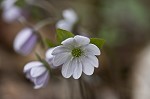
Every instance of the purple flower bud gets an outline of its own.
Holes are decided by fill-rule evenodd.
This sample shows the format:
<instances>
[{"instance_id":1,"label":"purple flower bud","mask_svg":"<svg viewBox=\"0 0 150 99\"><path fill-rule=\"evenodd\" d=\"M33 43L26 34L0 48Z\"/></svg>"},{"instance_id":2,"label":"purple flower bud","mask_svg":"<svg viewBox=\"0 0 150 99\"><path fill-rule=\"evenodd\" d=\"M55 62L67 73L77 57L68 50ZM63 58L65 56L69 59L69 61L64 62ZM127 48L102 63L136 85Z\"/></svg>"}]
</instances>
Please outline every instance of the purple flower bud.
<instances>
[{"instance_id":1,"label":"purple flower bud","mask_svg":"<svg viewBox=\"0 0 150 99\"><path fill-rule=\"evenodd\" d=\"M20 54L24 55L28 55L32 51L36 44L38 39L38 35L33 29L29 28L25 28L19 32L16 37L14 41L14 45L13 46L15 51Z\"/></svg>"},{"instance_id":2,"label":"purple flower bud","mask_svg":"<svg viewBox=\"0 0 150 99\"><path fill-rule=\"evenodd\" d=\"M49 77L49 73L48 69L44 66L44 64L38 61L33 61L31 62L26 64L24 68L24 73L25 73L27 78L31 80L34 84L34 86L35 84L34 89L38 89L44 87L48 84Z\"/></svg>"},{"instance_id":3,"label":"purple flower bud","mask_svg":"<svg viewBox=\"0 0 150 99\"><path fill-rule=\"evenodd\" d=\"M50 67L54 69L55 68L57 67L55 65L54 67L52 60L53 62L54 55L53 57L52 53L54 49L55 48L49 48L46 53L45 56L46 56L46 60L50 66Z\"/></svg>"}]
</instances>

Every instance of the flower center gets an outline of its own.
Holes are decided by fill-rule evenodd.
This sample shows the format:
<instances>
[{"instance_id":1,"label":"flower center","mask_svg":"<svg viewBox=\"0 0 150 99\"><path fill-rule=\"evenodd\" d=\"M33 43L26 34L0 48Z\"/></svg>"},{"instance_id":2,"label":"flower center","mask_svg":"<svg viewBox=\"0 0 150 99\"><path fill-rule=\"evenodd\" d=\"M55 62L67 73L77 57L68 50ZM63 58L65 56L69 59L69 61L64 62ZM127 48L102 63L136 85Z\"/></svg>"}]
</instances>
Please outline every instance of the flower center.
<instances>
[{"instance_id":1,"label":"flower center","mask_svg":"<svg viewBox=\"0 0 150 99\"><path fill-rule=\"evenodd\" d=\"M82 55L83 51L81 49L77 48L76 48L72 50L72 55L75 57L80 57Z\"/></svg>"}]
</instances>

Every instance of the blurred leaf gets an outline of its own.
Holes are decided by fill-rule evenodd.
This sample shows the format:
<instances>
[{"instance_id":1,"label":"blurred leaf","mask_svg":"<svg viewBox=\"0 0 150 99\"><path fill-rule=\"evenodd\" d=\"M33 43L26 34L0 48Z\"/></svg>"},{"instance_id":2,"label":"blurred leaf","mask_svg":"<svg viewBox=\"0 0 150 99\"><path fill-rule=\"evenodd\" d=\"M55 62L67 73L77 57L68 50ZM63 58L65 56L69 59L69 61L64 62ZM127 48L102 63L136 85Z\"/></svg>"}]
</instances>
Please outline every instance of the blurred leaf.
<instances>
[{"instance_id":1,"label":"blurred leaf","mask_svg":"<svg viewBox=\"0 0 150 99\"><path fill-rule=\"evenodd\" d=\"M17 0L15 4L16 6L23 7L26 5L26 1L24 0Z\"/></svg>"},{"instance_id":2,"label":"blurred leaf","mask_svg":"<svg viewBox=\"0 0 150 99\"><path fill-rule=\"evenodd\" d=\"M32 16L35 21L38 21L44 19L46 15L45 15L44 11L40 8L35 6L32 6L30 9L31 16Z\"/></svg>"},{"instance_id":3,"label":"blurred leaf","mask_svg":"<svg viewBox=\"0 0 150 99\"><path fill-rule=\"evenodd\" d=\"M105 42L105 40L104 39L96 38L90 38L90 43L95 44L100 50L102 48Z\"/></svg>"},{"instance_id":4,"label":"blurred leaf","mask_svg":"<svg viewBox=\"0 0 150 99\"><path fill-rule=\"evenodd\" d=\"M57 39L58 43L60 43L64 40L71 37L74 37L74 34L68 31L61 29L57 29L56 33L57 31Z\"/></svg>"},{"instance_id":5,"label":"blurred leaf","mask_svg":"<svg viewBox=\"0 0 150 99\"><path fill-rule=\"evenodd\" d=\"M52 40L47 39L45 39L45 42L48 47L55 47L57 45L55 44L51 41Z\"/></svg>"},{"instance_id":6,"label":"blurred leaf","mask_svg":"<svg viewBox=\"0 0 150 99\"><path fill-rule=\"evenodd\" d=\"M3 0L0 0L0 4L1 4Z\"/></svg>"}]
</instances>

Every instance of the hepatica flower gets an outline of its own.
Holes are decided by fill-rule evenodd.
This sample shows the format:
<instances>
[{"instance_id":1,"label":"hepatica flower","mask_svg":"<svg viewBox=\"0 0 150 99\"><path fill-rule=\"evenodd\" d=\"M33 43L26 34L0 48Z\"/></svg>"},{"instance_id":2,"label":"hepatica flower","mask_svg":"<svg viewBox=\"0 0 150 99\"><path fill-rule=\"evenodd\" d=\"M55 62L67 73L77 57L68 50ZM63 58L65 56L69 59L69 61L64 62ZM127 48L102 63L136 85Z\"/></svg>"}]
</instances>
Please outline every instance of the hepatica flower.
<instances>
[{"instance_id":1,"label":"hepatica flower","mask_svg":"<svg viewBox=\"0 0 150 99\"><path fill-rule=\"evenodd\" d=\"M35 46L38 40L38 34L31 28L25 28L19 32L15 38L13 48L14 46L14 50L18 53L22 55L28 55L30 52L31 54L31 52Z\"/></svg>"},{"instance_id":2,"label":"hepatica flower","mask_svg":"<svg viewBox=\"0 0 150 99\"><path fill-rule=\"evenodd\" d=\"M73 9L67 9L65 10L64 10L62 14L64 19L59 20L56 24L56 28L60 28L68 31L72 31L73 27L78 20L78 16L77 15Z\"/></svg>"},{"instance_id":3,"label":"hepatica flower","mask_svg":"<svg viewBox=\"0 0 150 99\"><path fill-rule=\"evenodd\" d=\"M2 17L5 21L9 23L17 20L21 17L22 17L22 12L21 8L20 8L16 6L15 7L15 3L18 1L16 0L3 0L2 4L1 5L3 9L3 12Z\"/></svg>"},{"instance_id":4,"label":"hepatica flower","mask_svg":"<svg viewBox=\"0 0 150 99\"><path fill-rule=\"evenodd\" d=\"M65 40L60 44L63 44L57 47L53 50L52 55L54 55L53 64L55 66L61 66L62 64L62 69L61 71L62 75L66 78L73 76L74 79L78 79L81 75L82 74L82 70L86 75L92 75L94 71L94 67L98 68L97 67L99 66L99 62L96 56L94 55L100 55L100 50L96 45L92 44L90 44L90 39L86 37L77 35L77 36L70 38L69 38Z\"/></svg>"},{"instance_id":5,"label":"hepatica flower","mask_svg":"<svg viewBox=\"0 0 150 99\"><path fill-rule=\"evenodd\" d=\"M35 85L34 88L37 89L38 89L47 85L48 84L49 76L49 72L47 68L46 68L42 62L37 61L33 61L31 62L26 64L24 68L24 73L25 73L27 78L31 80L34 84Z\"/></svg>"}]
</instances>

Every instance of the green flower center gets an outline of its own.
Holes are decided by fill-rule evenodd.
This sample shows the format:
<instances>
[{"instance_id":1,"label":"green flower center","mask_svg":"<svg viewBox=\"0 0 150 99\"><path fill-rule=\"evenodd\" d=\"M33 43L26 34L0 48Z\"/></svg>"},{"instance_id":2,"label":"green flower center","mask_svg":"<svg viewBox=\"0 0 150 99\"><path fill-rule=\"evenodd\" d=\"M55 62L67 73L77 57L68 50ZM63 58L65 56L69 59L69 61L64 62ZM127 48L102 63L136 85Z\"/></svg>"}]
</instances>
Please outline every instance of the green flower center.
<instances>
[{"instance_id":1,"label":"green flower center","mask_svg":"<svg viewBox=\"0 0 150 99\"><path fill-rule=\"evenodd\" d=\"M80 57L82 55L83 51L81 49L77 48L76 48L72 50L72 55L75 57Z\"/></svg>"}]
</instances>

